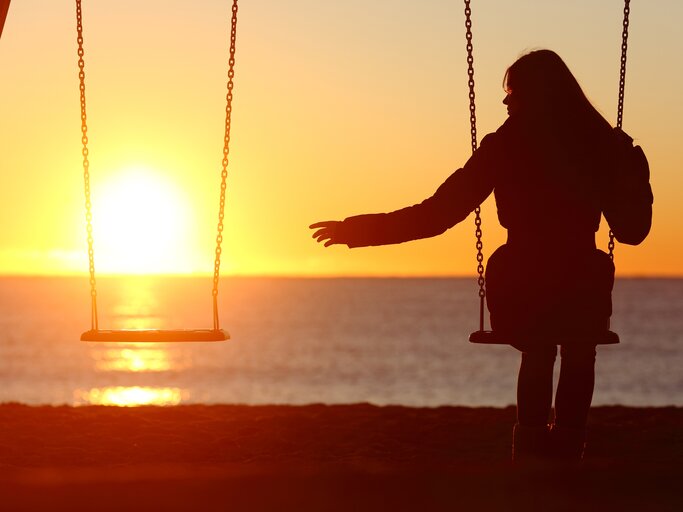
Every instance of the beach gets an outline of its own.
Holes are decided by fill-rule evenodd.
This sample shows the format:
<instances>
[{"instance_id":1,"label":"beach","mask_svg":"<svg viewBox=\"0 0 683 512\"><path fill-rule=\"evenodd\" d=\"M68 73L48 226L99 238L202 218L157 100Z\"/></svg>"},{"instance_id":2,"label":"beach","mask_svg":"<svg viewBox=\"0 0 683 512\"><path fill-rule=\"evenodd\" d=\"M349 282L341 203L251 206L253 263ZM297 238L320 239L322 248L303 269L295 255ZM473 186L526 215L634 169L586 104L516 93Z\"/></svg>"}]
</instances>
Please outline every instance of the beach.
<instances>
[{"instance_id":1,"label":"beach","mask_svg":"<svg viewBox=\"0 0 683 512\"><path fill-rule=\"evenodd\" d=\"M462 508L472 510L681 510L683 495L679 484L683 475L683 408L595 407L591 412L586 456L582 468L535 471L516 468L509 462L511 429L515 415L514 407L498 408L373 406L369 404L284 406L192 405L171 407L31 406L11 403L0 405L0 510L456 510Z\"/></svg>"}]
</instances>

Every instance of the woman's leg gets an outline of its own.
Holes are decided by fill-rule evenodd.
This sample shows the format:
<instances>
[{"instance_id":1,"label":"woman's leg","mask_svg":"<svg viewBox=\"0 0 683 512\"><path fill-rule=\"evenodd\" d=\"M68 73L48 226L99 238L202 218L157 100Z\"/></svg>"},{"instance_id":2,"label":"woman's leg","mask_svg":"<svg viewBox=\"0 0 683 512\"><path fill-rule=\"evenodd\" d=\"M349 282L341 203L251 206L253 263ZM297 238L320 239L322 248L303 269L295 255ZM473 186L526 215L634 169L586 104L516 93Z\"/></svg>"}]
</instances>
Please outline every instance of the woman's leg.
<instances>
[{"instance_id":1,"label":"woman's leg","mask_svg":"<svg viewBox=\"0 0 683 512\"><path fill-rule=\"evenodd\" d=\"M545 427L548 422L552 404L553 384L553 370L557 349L555 345L550 345L523 349L522 358L518 379L517 396L517 421L519 425L530 427Z\"/></svg>"},{"instance_id":2,"label":"woman's leg","mask_svg":"<svg viewBox=\"0 0 683 512\"><path fill-rule=\"evenodd\" d=\"M563 345L561 349L561 364L559 381L555 399L555 424L560 427L575 429L584 429L592 400L595 378L595 369L596 350L594 345L585 346L577 345Z\"/></svg>"},{"instance_id":3,"label":"woman's leg","mask_svg":"<svg viewBox=\"0 0 683 512\"><path fill-rule=\"evenodd\" d=\"M517 347L522 353L522 360L519 373L517 395L517 422L513 431L513 441L512 458L514 463L523 465L528 464L532 466L545 461L549 455L549 440L548 421L552 403L553 379L553 369L557 351L555 345L530 348Z\"/></svg>"},{"instance_id":4,"label":"woman's leg","mask_svg":"<svg viewBox=\"0 0 683 512\"><path fill-rule=\"evenodd\" d=\"M556 458L572 463L576 463L582 460L585 445L586 425L594 388L594 370L596 353L595 346L573 346L567 345L561 347L561 363L560 376L555 401L555 421L550 435L551 448Z\"/></svg>"}]
</instances>

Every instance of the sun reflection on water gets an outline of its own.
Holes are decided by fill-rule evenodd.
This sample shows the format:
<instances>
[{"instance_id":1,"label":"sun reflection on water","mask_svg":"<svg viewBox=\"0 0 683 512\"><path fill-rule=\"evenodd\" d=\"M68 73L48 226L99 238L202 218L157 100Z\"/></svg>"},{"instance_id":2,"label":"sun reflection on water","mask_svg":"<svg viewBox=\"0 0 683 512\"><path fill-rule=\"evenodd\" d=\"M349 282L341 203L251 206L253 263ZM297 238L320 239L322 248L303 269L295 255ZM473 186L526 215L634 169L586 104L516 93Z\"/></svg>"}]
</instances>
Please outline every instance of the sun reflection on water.
<instances>
[{"instance_id":1,"label":"sun reflection on water","mask_svg":"<svg viewBox=\"0 0 683 512\"><path fill-rule=\"evenodd\" d=\"M124 387L119 386L115 387L95 388L88 390L77 390L74 394L74 405L99 405L131 407L148 405L165 406L177 405L189 397L188 391L177 388L163 387L159 388L155 387Z\"/></svg>"},{"instance_id":2,"label":"sun reflection on water","mask_svg":"<svg viewBox=\"0 0 683 512\"><path fill-rule=\"evenodd\" d=\"M189 398L189 390L173 387L136 385L144 383L130 379L135 375L140 377L144 374L161 374L165 372L176 372L184 370L191 366L191 352L179 344L125 343L101 343L89 345L89 351L96 371L101 377L111 373L116 382L120 382L121 374L128 374L132 377L126 377L126 386L105 386L88 389L78 389L74 391L74 405L142 406L146 405L167 406L177 405ZM119 278L112 290L113 303L105 310L112 315L104 321L114 329L160 329L167 328L166 319L159 314L160 306L159 280L136 276Z\"/></svg>"},{"instance_id":3,"label":"sun reflection on water","mask_svg":"<svg viewBox=\"0 0 683 512\"><path fill-rule=\"evenodd\" d=\"M120 347L110 343L90 352L95 364L96 370L102 372L130 372L134 373L178 371L187 368L189 364L188 358L182 356L182 352L175 350L171 351L168 348L139 343L130 344Z\"/></svg>"},{"instance_id":4,"label":"sun reflection on water","mask_svg":"<svg viewBox=\"0 0 683 512\"><path fill-rule=\"evenodd\" d=\"M158 329L164 327L162 318L158 316L159 304L154 287L155 280L147 277L129 276L120 279L117 300L112 309L114 328L119 329Z\"/></svg>"},{"instance_id":5,"label":"sun reflection on water","mask_svg":"<svg viewBox=\"0 0 683 512\"><path fill-rule=\"evenodd\" d=\"M125 372L132 373L180 371L190 366L189 353L180 346L170 346L165 344L127 343L106 343L90 345L90 353L97 372ZM111 316L105 320L106 325L116 329L166 329L166 319L159 315L159 310L164 309L160 304L160 278L152 278L148 276L122 276L115 281L115 285L110 290L114 299L106 310Z\"/></svg>"}]
</instances>

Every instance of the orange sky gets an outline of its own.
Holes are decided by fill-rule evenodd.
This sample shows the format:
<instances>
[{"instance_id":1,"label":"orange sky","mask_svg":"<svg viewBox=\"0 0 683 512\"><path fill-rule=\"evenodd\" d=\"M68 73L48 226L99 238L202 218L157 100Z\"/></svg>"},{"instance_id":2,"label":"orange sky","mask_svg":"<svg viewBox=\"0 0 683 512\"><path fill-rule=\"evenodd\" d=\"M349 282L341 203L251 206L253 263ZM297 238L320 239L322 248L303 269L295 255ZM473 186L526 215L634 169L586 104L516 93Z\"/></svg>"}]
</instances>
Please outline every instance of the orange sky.
<instances>
[{"instance_id":1,"label":"orange sky","mask_svg":"<svg viewBox=\"0 0 683 512\"><path fill-rule=\"evenodd\" d=\"M223 270L229 274L359 275L469 275L476 267L472 218L438 238L390 247L350 250L339 246L324 250L310 239L308 223L367 212L386 211L421 201L469 156L469 138L462 5L460 1L349 0L344 2L241 0L230 171ZM84 0L88 108L95 221L96 264L99 271L209 273L212 269L218 198L227 58L228 1L161 0L104 2ZM74 1L13 0L0 44L0 169L3 185L0 189L0 274L58 274L87 272L83 204ZM679 142L683 113L680 21L683 3L675 0L651 2L633 0L624 127L644 147L651 164L655 204L653 233L640 248L617 246L618 272L622 275L683 275L681 205L683 145ZM554 48L567 62L592 100L608 119L615 118L622 3L618 0L571 2L474 0L473 5L479 134L495 130L505 119L501 81L505 69L522 51L542 47ZM120 194L134 183L149 191L149 218L136 222L129 241L113 223L138 214L133 199ZM483 208L486 255L504 240L491 197ZM606 246L606 232L597 237Z\"/></svg>"}]
</instances>

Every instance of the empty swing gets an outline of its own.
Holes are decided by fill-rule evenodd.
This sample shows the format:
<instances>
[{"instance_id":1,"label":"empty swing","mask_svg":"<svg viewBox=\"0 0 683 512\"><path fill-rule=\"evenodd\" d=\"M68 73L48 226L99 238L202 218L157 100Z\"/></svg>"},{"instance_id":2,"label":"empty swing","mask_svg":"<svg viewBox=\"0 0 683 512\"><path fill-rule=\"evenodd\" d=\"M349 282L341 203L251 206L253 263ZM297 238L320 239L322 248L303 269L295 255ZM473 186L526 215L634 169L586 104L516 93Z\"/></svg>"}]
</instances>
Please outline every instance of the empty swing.
<instances>
[{"instance_id":1,"label":"empty swing","mask_svg":"<svg viewBox=\"0 0 683 512\"><path fill-rule=\"evenodd\" d=\"M607 329L583 333L578 341L575 334L556 329L530 333L503 333L493 330L485 330L484 321L484 313L486 293L484 276L482 231L481 226L480 205L474 209L475 215L478 283L480 304L479 319L479 329L469 335L469 341L473 343L488 344L518 344L546 340L550 340L557 345L561 345L566 342L576 342L595 345L618 344L620 340L618 334ZM473 48L472 39L472 28L470 0L464 0L465 6L466 48L467 52L470 120L472 153L477 150L477 142ZM625 0L624 4L618 100L617 128L621 129L622 125L629 19L630 10L629 6L630 0ZM608 248L610 260L613 260L614 240L614 234L610 229Z\"/></svg>"},{"instance_id":2,"label":"empty swing","mask_svg":"<svg viewBox=\"0 0 683 512\"><path fill-rule=\"evenodd\" d=\"M79 80L81 115L82 149L85 196L87 240L88 246L90 292L91 300L91 329L81 334L80 341L109 342L216 342L230 339L229 334L220 328L218 309L218 288L223 236L223 227L230 135L233 90L238 0L233 0L232 7L228 78L227 84L225 128L221 178L218 223L216 241L212 294L213 302L213 327L209 329L177 329L173 330L145 329L104 330L99 328L98 321L96 280L95 275L90 187L89 160L86 107L83 38L83 26L81 0L76 1Z\"/></svg>"}]
</instances>

